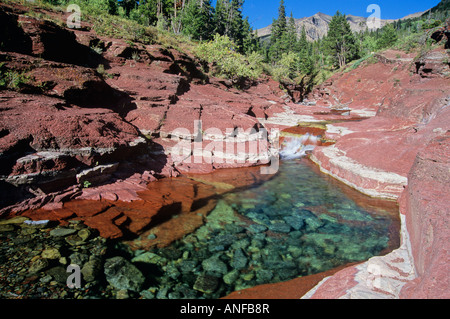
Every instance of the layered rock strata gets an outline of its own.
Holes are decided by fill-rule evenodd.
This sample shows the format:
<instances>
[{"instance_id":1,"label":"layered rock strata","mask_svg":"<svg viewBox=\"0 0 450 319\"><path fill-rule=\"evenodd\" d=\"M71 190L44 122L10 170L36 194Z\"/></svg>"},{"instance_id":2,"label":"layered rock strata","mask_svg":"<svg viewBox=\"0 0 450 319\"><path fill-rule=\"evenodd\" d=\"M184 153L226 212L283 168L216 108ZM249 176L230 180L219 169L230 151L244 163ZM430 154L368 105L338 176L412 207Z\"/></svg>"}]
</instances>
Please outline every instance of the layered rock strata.
<instances>
[{"instance_id":1,"label":"layered rock strata","mask_svg":"<svg viewBox=\"0 0 450 319\"><path fill-rule=\"evenodd\" d=\"M0 54L2 66L32 79L20 91L2 90L1 95L0 144L2 213L21 212L30 208L42 208L38 211L27 211L31 218L64 220L82 218L105 237L118 238L125 232L140 233L148 229L166 206L175 205L180 213L208 207L197 203L217 193L217 187L202 186L203 194L192 188L178 200L167 199L168 192L147 194L147 198L140 198L140 192L146 190L149 182L187 172L207 173L219 168L261 164L267 161L272 140L264 137L253 153L246 151L240 157L238 145L245 149L266 130L280 130L306 122L321 122L327 125L326 138L337 140L334 145L317 147L311 157L324 172L371 196L399 200L403 223L401 247L386 256L375 257L364 263L346 268L326 278L304 298L449 298L448 272L449 132L449 103L448 55L444 49L434 49L415 59L413 54L391 51L376 55L354 70L336 75L313 91L306 104L291 104L276 82L266 78L245 90L238 90L221 80L207 77L194 59L176 50L158 45L131 45L125 41L100 37L88 29L71 31L52 23L24 16L25 10L1 4L0 20L10 31L0 39L6 44ZM197 211L201 215L187 213L194 229L204 211ZM105 172L117 183L93 187L87 184L105 183ZM154 209L144 214L138 207L145 202L154 204ZM268 296L266 287L255 287L253 296ZM293 281L279 285L289 293L299 282ZM48 39L59 39L73 50L65 50ZM220 147L227 144L233 145L233 151L226 155ZM89 47L94 43L104 43L101 53ZM83 201L70 201L75 198L89 200L89 209L82 208ZM117 210L128 202L134 204L134 209ZM243 290L238 296L249 296ZM92 209L96 200L100 207ZM168 232L161 226L161 234Z\"/></svg>"},{"instance_id":2,"label":"layered rock strata","mask_svg":"<svg viewBox=\"0 0 450 319\"><path fill-rule=\"evenodd\" d=\"M363 263L345 268L325 277L310 291L301 295L304 299L352 299L447 298L450 285L448 278L449 249L448 244L449 227L447 221L449 217L450 153L449 148L450 124L448 66L445 59L439 60L438 56L449 56L441 49L435 49L421 56L418 65L412 57L401 52L387 51L376 56L377 61L364 64L351 72L338 74L316 89L307 99L315 105L325 105L333 109L344 108L350 113L360 110L359 114L373 114L371 118L361 121L352 121L327 124L325 137L337 141L333 145L316 147L311 156L323 172L370 196L395 200L399 203L402 223L401 246L387 255L374 257ZM296 295L302 280L275 285L257 287L232 294L230 298L257 298L261 296L276 298L274 291L283 290L283 295ZM292 119L292 112L276 116L277 121L283 117ZM422 71L423 65L428 65L426 73Z\"/></svg>"}]
</instances>

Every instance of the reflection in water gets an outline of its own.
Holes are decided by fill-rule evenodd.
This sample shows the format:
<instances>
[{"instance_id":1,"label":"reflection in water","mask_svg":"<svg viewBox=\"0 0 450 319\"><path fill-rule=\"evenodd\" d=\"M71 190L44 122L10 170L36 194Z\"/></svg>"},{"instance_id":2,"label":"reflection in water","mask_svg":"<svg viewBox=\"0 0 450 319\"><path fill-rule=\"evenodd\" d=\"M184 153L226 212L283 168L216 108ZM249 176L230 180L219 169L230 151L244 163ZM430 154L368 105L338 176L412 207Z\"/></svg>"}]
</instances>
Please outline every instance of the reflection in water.
<instances>
[{"instance_id":1,"label":"reflection in water","mask_svg":"<svg viewBox=\"0 0 450 319\"><path fill-rule=\"evenodd\" d=\"M306 159L283 161L277 175L264 183L226 193L219 198L215 207L204 219L205 224L169 246L135 251L134 262L151 264L160 270L159 276L152 278L148 292L150 298L218 298L237 290L261 284L278 282L328 270L347 263L366 260L373 256L383 254L398 246L398 210L394 204L380 205L381 201L369 199L315 171ZM148 237L156 236L150 233L144 234Z\"/></svg>"}]
</instances>

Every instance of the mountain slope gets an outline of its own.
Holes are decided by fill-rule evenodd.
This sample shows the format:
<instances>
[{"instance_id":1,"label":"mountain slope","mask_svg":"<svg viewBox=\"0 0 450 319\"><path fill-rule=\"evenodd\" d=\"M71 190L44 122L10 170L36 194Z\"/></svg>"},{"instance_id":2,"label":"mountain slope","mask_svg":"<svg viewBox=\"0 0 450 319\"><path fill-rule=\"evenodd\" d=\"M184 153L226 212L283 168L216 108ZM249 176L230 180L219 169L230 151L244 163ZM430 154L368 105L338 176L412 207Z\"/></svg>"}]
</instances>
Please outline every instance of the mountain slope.
<instances>
[{"instance_id":1,"label":"mountain slope","mask_svg":"<svg viewBox=\"0 0 450 319\"><path fill-rule=\"evenodd\" d=\"M308 40L313 41L323 37L328 33L329 23L331 22L332 16L319 12L314 15L310 17L306 17L299 19L295 19L295 23L297 27L297 32L299 36L304 25ZM367 24L368 18L364 17L360 17L352 15L347 15L347 20L350 24L352 31L357 32L363 31L367 28ZM257 30L258 36L263 39L270 37L272 25L268 26ZM387 24L397 20L385 20L381 19L380 28ZM413 14L402 19L404 19L412 16L416 16L418 14Z\"/></svg>"},{"instance_id":2,"label":"mountain slope","mask_svg":"<svg viewBox=\"0 0 450 319\"><path fill-rule=\"evenodd\" d=\"M441 2L434 7L429 10L426 11L425 14L428 14L430 10L433 13L443 13L448 15L448 13L450 10L450 0L442 0Z\"/></svg>"}]
</instances>

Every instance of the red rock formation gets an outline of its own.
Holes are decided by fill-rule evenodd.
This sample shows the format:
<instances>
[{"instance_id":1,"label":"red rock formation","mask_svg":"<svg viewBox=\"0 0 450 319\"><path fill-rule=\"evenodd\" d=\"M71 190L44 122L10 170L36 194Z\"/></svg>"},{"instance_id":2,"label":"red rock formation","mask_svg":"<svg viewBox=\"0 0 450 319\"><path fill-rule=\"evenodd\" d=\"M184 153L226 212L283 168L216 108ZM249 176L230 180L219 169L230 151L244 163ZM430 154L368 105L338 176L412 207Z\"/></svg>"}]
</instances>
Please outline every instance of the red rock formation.
<instances>
[{"instance_id":1,"label":"red rock formation","mask_svg":"<svg viewBox=\"0 0 450 319\"><path fill-rule=\"evenodd\" d=\"M309 298L357 297L378 298L389 296L395 298L448 298L448 244L448 208L449 162L448 135L450 118L449 105L449 81L447 77L448 66L433 59L443 54L439 49L426 54L434 63L426 62L431 70L424 75L421 67L417 69L417 75L408 75L410 67L414 67L412 60L397 58L393 60L391 51L386 52L387 57L380 63L357 69L333 80L332 95L339 95L342 101L349 101L350 97L358 94L358 100L368 96L368 101L382 101L374 118L360 122L340 123L328 128L334 133L330 136L337 139L337 143L329 148L317 148L314 152L314 160L321 165L321 169L354 187L373 196L383 196L401 199L401 211L406 222L402 248L380 259L375 259L355 268L339 272L321 285ZM386 285L367 287L361 278L370 282L370 268L383 260L390 267L398 267L405 270L392 275L391 289ZM361 82L376 81L381 74L384 79L382 85L391 85L390 89L372 91L366 95L355 83L355 79L362 78ZM406 261L404 257L394 257L412 254L410 263L414 266L395 266L396 260ZM359 107L361 102L352 101L347 105ZM341 292L336 295L331 292L338 286ZM349 91L353 85L357 90ZM315 97L328 95L320 94Z\"/></svg>"},{"instance_id":2,"label":"red rock formation","mask_svg":"<svg viewBox=\"0 0 450 319\"><path fill-rule=\"evenodd\" d=\"M373 258L358 265L344 268L329 277L321 276L317 278L308 277L283 283L256 287L231 294L229 298L256 298L261 295L270 298L310 298L315 299L360 298L448 298L450 283L448 279L449 247L448 210L450 177L449 173L450 153L448 146L450 126L448 66L439 61L443 51L438 49L426 54L423 58L431 61L424 63L431 68L424 73L421 67L416 70L412 57L400 52L389 51L377 56L378 63L366 65L344 74L338 74L316 90L308 97L308 101L316 101L316 105L327 105L332 109L346 108L351 113L367 114L375 117L362 121L353 121L327 125L326 137L337 140L333 146L315 148L312 158L322 170L350 186L375 197L398 198L402 221L402 242L400 247L387 255ZM323 278L322 282L307 293L296 294L309 279L317 283Z\"/></svg>"},{"instance_id":3,"label":"red rock formation","mask_svg":"<svg viewBox=\"0 0 450 319\"><path fill-rule=\"evenodd\" d=\"M10 195L24 193L18 200L26 200L35 207L53 200L49 193L86 181L91 187L96 183L104 183L108 178L80 179L98 166L120 164L109 175L121 185L126 181L128 191L120 193L114 185L109 192L105 187L94 195L95 191L85 192L84 198L113 198L119 193L122 200L133 195L143 187L137 179L150 172L151 178L143 178L143 182L166 176L176 176L180 172L210 172L219 167L236 167L249 165L237 160L238 154L232 154L233 161L222 163L227 154L216 151L212 157L219 162L216 166L206 160L199 163L172 160L170 156L171 149L176 143L172 139L181 128L188 133L178 136L190 144L195 132L195 121L201 121L203 132L220 131L224 138L236 129L248 132L262 128L258 118L264 118L284 103L283 93L274 81L266 79L244 92L228 86L223 81L205 76L196 60L186 54L158 45L131 44L126 41L97 36L86 24L81 30L70 30L54 23L23 15L30 8L0 4L1 25L10 32L2 35L5 52L0 52L5 68L25 74L29 80L19 91L2 91L0 103L2 110L0 144L2 167L2 178L5 182L5 202L2 197L2 208L15 202ZM267 149L262 148L250 165L256 165L266 158ZM231 143L247 143L248 133L235 140L226 140ZM217 137L206 133L203 140L206 146ZM44 11L57 20L59 13ZM91 46L99 48L102 52L92 50Z\"/></svg>"},{"instance_id":4,"label":"red rock formation","mask_svg":"<svg viewBox=\"0 0 450 319\"><path fill-rule=\"evenodd\" d=\"M449 289L450 285L448 273L448 264L450 260L448 247L450 232L449 222L450 218L449 201L450 203L450 180L449 176L450 166L450 134L448 130L445 134L434 138L419 152L408 176L408 187L406 191L407 203L407 225L411 238L411 244L418 278L411 282L406 284L401 293L402 298L448 299L450 295Z\"/></svg>"},{"instance_id":5,"label":"red rock formation","mask_svg":"<svg viewBox=\"0 0 450 319\"><path fill-rule=\"evenodd\" d=\"M88 200L90 193L82 195L76 200L68 201L58 205L47 205L39 209L28 210L20 212L20 216L26 216L33 220L52 220L64 224L71 220L81 220L90 227L97 230L102 237L115 239L119 238L128 239L141 234L141 239L130 242L132 249L147 249L154 246L163 247L167 246L174 241L194 231L204 223L204 219L215 206L217 201L217 195L254 184L270 178L270 175L261 175L259 166L247 169L221 170L206 175L191 174L176 178L168 178L142 185L139 191L132 195L130 201L118 200L128 197L120 194L120 190L127 192L123 187L125 182L120 183L121 188L117 190L108 185L107 190L94 192L97 197ZM101 194L110 194L117 191L117 198L109 198Z\"/></svg>"},{"instance_id":6,"label":"red rock formation","mask_svg":"<svg viewBox=\"0 0 450 319\"><path fill-rule=\"evenodd\" d=\"M23 213L32 218L64 221L79 217L105 237L117 238L127 234L143 234L151 226L158 236L140 244L164 246L200 225L209 205L214 205L213 194L225 191L206 179L197 181L197 191L184 184L184 178L154 182L148 192L146 184L164 176L177 176L180 172L211 172L220 167L233 167L246 165L237 161L218 165L206 162L188 163L172 160L173 136L190 143L195 137L195 121L201 121L203 131L214 129L224 135L237 128L245 132L276 128L283 129L304 122L349 120L344 123L328 125L326 136L338 141L335 145L316 148L312 157L322 170L351 186L371 195L400 199L402 218L407 221L401 251L344 269L325 281L307 296L313 298L364 297L449 298L448 263L449 125L450 121L448 63L444 63L447 54L443 49L432 50L414 60L414 55L390 50L377 55L354 70L336 75L313 91L307 99L316 105L297 105L286 102L287 97L275 81L267 78L241 92L221 80L207 77L196 62L187 55L155 45L131 46L125 41L100 37L88 29L71 31L52 23L21 15L27 8L0 4L0 25L3 31L0 40L6 44L0 54L5 67L27 73L33 80L20 91L1 91L0 145L2 201L2 207L17 202L10 194L25 192L28 200L0 212ZM87 188L71 187L89 169L120 162L114 175L115 184ZM269 286L283 297L299 297L308 290L297 286L323 279L322 275ZM242 292L240 296L268 296L266 287L255 287L250 293ZM371 266L381 267L395 282L384 281L383 275L371 272ZM248 143L249 134L227 137L238 143ZM104 42L102 54L94 53L88 46ZM206 145L219 138L210 132L201 141ZM413 262L407 258L411 250ZM217 158L225 157L216 151Z\"/></svg>"}]
</instances>

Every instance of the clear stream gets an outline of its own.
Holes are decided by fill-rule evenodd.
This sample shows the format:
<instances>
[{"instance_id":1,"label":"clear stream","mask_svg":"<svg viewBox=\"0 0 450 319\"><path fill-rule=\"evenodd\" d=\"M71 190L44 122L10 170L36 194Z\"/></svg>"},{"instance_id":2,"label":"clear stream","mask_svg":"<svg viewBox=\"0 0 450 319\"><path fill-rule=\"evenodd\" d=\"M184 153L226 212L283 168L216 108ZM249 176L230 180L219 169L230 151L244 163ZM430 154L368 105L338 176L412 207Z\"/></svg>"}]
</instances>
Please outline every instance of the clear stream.
<instances>
[{"instance_id":1,"label":"clear stream","mask_svg":"<svg viewBox=\"0 0 450 319\"><path fill-rule=\"evenodd\" d=\"M398 247L400 224L398 209L396 202L370 198L324 174L304 155L314 147L315 138L308 135L284 140L279 171L273 176L259 175L259 168L231 169L199 178L186 176L151 186L160 188L158 195L177 187L187 190L186 200L196 199L200 203L175 208L160 225L154 225L138 237L118 240L107 240L93 233L79 220L71 220L66 227L21 224L0 226L0 296L11 298L24 296L30 298L118 298L181 299L220 298L238 290L262 284L275 283L325 271L354 262L366 260L373 256L385 254ZM68 274L64 266L70 260L71 264L80 265L84 280L82 289L68 289L67 284ZM134 209L125 205L113 209ZM164 242L165 235L171 235L168 241ZM179 239L166 246L174 237ZM165 245L153 245L162 241Z\"/></svg>"},{"instance_id":2,"label":"clear stream","mask_svg":"<svg viewBox=\"0 0 450 319\"><path fill-rule=\"evenodd\" d=\"M140 293L146 298L219 298L237 290L267 283L274 283L321 272L352 262L363 261L398 247L399 222L398 209L394 203L376 200L364 196L318 171L307 159L295 158L282 161L279 172L270 180L252 187L223 195L203 226L166 248L154 248L149 251L135 250L133 262L151 267L147 273L153 274L148 283L148 289Z\"/></svg>"}]
</instances>

